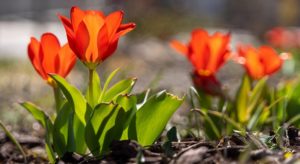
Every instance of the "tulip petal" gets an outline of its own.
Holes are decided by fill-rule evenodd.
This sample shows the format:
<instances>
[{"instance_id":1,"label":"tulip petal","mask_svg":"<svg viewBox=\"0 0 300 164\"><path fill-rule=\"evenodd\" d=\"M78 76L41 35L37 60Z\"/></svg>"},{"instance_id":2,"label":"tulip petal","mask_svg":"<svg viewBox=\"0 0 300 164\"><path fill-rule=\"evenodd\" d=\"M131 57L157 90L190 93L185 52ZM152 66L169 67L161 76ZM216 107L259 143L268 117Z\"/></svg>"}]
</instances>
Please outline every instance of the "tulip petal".
<instances>
[{"instance_id":1,"label":"tulip petal","mask_svg":"<svg viewBox=\"0 0 300 164\"><path fill-rule=\"evenodd\" d=\"M85 24L87 28L89 35L90 42L87 51L86 56L85 56L88 62L93 62L97 60L98 56L97 40L98 34L100 30L103 26L104 22L105 22L103 18L101 17L96 13L92 11L86 14L83 21Z\"/></svg>"},{"instance_id":2,"label":"tulip petal","mask_svg":"<svg viewBox=\"0 0 300 164\"><path fill-rule=\"evenodd\" d=\"M213 72L215 72L222 66L228 55L228 51L227 47L229 43L230 36L229 34L225 35L222 34L218 32L216 33L210 37L208 44L209 44L210 56L210 61L205 69L210 70Z\"/></svg>"},{"instance_id":3,"label":"tulip petal","mask_svg":"<svg viewBox=\"0 0 300 164\"><path fill-rule=\"evenodd\" d=\"M109 40L107 24L104 24L100 30L98 34L97 41L97 45L98 51L99 57L98 55L97 61L101 61L105 60L105 58L109 55L111 54L108 53L109 47L109 43L110 45Z\"/></svg>"},{"instance_id":4,"label":"tulip petal","mask_svg":"<svg viewBox=\"0 0 300 164\"><path fill-rule=\"evenodd\" d=\"M109 39L112 40L114 36L114 35L117 31L120 26L121 22L123 18L123 14L125 14L121 11L117 11L115 12L114 12L108 15L105 20L105 25L106 23Z\"/></svg>"},{"instance_id":5,"label":"tulip petal","mask_svg":"<svg viewBox=\"0 0 300 164\"><path fill-rule=\"evenodd\" d=\"M104 16L103 12L95 10L87 10L86 9L85 14L91 13L91 12L98 15L99 16L104 19L105 19L105 14Z\"/></svg>"},{"instance_id":6,"label":"tulip petal","mask_svg":"<svg viewBox=\"0 0 300 164\"><path fill-rule=\"evenodd\" d=\"M192 32L192 38L190 42L190 50L189 57L196 68L198 70L204 70L209 62L210 58L209 48L207 43L209 38L208 32L202 29L197 29Z\"/></svg>"},{"instance_id":7,"label":"tulip petal","mask_svg":"<svg viewBox=\"0 0 300 164\"><path fill-rule=\"evenodd\" d=\"M42 65L46 73L56 73L59 68L58 67L58 52L60 48L60 44L57 38L54 34L50 33L46 33L42 35L41 40L41 47L42 61Z\"/></svg>"},{"instance_id":8,"label":"tulip petal","mask_svg":"<svg viewBox=\"0 0 300 164\"><path fill-rule=\"evenodd\" d=\"M76 53L77 56L80 60L84 60L85 62L86 58L85 56L90 40L89 33L87 28L84 22L81 22L76 33L76 37L75 41L76 49L78 53Z\"/></svg>"},{"instance_id":9,"label":"tulip petal","mask_svg":"<svg viewBox=\"0 0 300 164\"><path fill-rule=\"evenodd\" d=\"M78 54L78 52L76 48L76 45L74 39L75 41L75 35L73 29L73 27L69 19L61 15L59 15L59 17L64 26L65 30L67 34L67 40L68 38L69 45L73 51L77 54Z\"/></svg>"},{"instance_id":10,"label":"tulip petal","mask_svg":"<svg viewBox=\"0 0 300 164\"><path fill-rule=\"evenodd\" d=\"M36 39L32 37L30 42L28 46L28 55L33 66L35 70L39 73L42 78L46 80L47 79L47 75L43 69L41 64L41 60L39 52L40 50L40 44Z\"/></svg>"},{"instance_id":11,"label":"tulip petal","mask_svg":"<svg viewBox=\"0 0 300 164\"><path fill-rule=\"evenodd\" d=\"M71 8L70 14L71 18L71 22L73 27L74 32L76 32L85 15L85 12L83 11L78 7L75 6Z\"/></svg>"},{"instance_id":12,"label":"tulip petal","mask_svg":"<svg viewBox=\"0 0 300 164\"><path fill-rule=\"evenodd\" d=\"M245 66L247 71L251 77L255 79L259 79L263 77L264 75L264 69L262 64L261 64L258 52L254 49L253 48L249 48L245 54L245 61L246 59Z\"/></svg>"},{"instance_id":13,"label":"tulip petal","mask_svg":"<svg viewBox=\"0 0 300 164\"><path fill-rule=\"evenodd\" d=\"M170 46L185 56L188 56L188 50L187 46L183 44L176 40L174 40L170 42Z\"/></svg>"},{"instance_id":14,"label":"tulip petal","mask_svg":"<svg viewBox=\"0 0 300 164\"><path fill-rule=\"evenodd\" d=\"M118 29L115 37L118 38L133 30L136 26L136 24L134 23L126 23L128 24L124 24L120 25Z\"/></svg>"},{"instance_id":15,"label":"tulip petal","mask_svg":"<svg viewBox=\"0 0 300 164\"><path fill-rule=\"evenodd\" d=\"M279 56L273 48L266 46L261 46L259 49L261 59L264 65L265 70L265 74L267 74L269 75L277 71L281 68L282 62L282 61Z\"/></svg>"},{"instance_id":16,"label":"tulip petal","mask_svg":"<svg viewBox=\"0 0 300 164\"><path fill-rule=\"evenodd\" d=\"M58 53L59 55L59 62L60 68L58 74L62 76L62 77L66 77L72 69L74 66L76 61L76 57L74 53L70 48L68 44L65 44L60 50Z\"/></svg>"}]
</instances>

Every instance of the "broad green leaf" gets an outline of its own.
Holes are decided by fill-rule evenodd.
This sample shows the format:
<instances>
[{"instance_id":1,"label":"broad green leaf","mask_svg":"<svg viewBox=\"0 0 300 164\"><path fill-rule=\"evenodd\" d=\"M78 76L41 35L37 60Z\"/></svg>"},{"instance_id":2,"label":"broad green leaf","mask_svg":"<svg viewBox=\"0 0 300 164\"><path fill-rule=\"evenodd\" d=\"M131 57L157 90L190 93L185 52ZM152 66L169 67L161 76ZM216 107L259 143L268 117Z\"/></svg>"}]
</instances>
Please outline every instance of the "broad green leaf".
<instances>
[{"instance_id":1,"label":"broad green leaf","mask_svg":"<svg viewBox=\"0 0 300 164\"><path fill-rule=\"evenodd\" d=\"M249 119L249 113L247 111L249 96L251 89L251 84L250 79L246 74L243 78L243 80L237 93L236 100L236 107L237 117L239 121L239 122L244 123Z\"/></svg>"},{"instance_id":2,"label":"broad green leaf","mask_svg":"<svg viewBox=\"0 0 300 164\"><path fill-rule=\"evenodd\" d=\"M62 109L58 114L56 119L54 123L53 138L54 144L54 148L60 157L64 155L64 153L69 152L75 152L81 154L85 154L86 152L86 146L84 137L84 129L85 127L74 112L71 105L69 103L65 103Z\"/></svg>"},{"instance_id":3,"label":"broad green leaf","mask_svg":"<svg viewBox=\"0 0 300 164\"><path fill-rule=\"evenodd\" d=\"M51 74L50 76L53 78L60 88L64 94L68 101L72 106L72 109L74 109L75 113L80 120L84 125L86 124L86 120L87 119L84 119L89 117L89 112L87 112L87 108L86 101L80 91L75 87L71 85L63 78L58 75L55 75Z\"/></svg>"},{"instance_id":4,"label":"broad green leaf","mask_svg":"<svg viewBox=\"0 0 300 164\"><path fill-rule=\"evenodd\" d=\"M130 78L128 79L122 80L114 85L106 91L103 98L102 97L102 102L109 102L113 100L119 96L119 95L124 94L122 95L130 93L133 87L136 82L136 78Z\"/></svg>"},{"instance_id":5,"label":"broad green leaf","mask_svg":"<svg viewBox=\"0 0 300 164\"><path fill-rule=\"evenodd\" d=\"M179 107L182 104L183 100L163 91L149 98L147 102L140 108L138 110L135 116L132 120L129 126L129 136L134 136L131 134L136 133L136 138L129 138L132 139L136 139L142 146L151 145L159 136L164 129L167 123L173 114Z\"/></svg>"},{"instance_id":6,"label":"broad green leaf","mask_svg":"<svg viewBox=\"0 0 300 164\"><path fill-rule=\"evenodd\" d=\"M85 137L87 145L89 149L92 153L94 155L100 155L107 151L110 144L113 140L118 140L121 136L123 131L125 119L125 111L117 105L111 104L113 103L107 104L102 103L98 105L97 105L93 112L91 118L88 122L86 126L85 133Z\"/></svg>"},{"instance_id":7,"label":"broad green leaf","mask_svg":"<svg viewBox=\"0 0 300 164\"><path fill-rule=\"evenodd\" d=\"M126 119L124 123L124 130L121 139L123 140L127 140L128 138L128 126L135 114L137 110L137 100L136 96L121 95L116 99L116 103L124 109L126 113L125 112L125 117Z\"/></svg>"},{"instance_id":8,"label":"broad green leaf","mask_svg":"<svg viewBox=\"0 0 300 164\"><path fill-rule=\"evenodd\" d=\"M94 70L90 70L89 75L89 83L86 94L86 99L88 103L93 108L98 104L98 100L100 96L102 88L101 87L100 77L99 77L98 73Z\"/></svg>"},{"instance_id":9,"label":"broad green leaf","mask_svg":"<svg viewBox=\"0 0 300 164\"><path fill-rule=\"evenodd\" d=\"M53 128L53 142L54 150L57 152L58 156L62 157L66 152L74 152L75 150L75 146L74 139L72 133L73 112L73 111L71 107L70 107L69 103L65 103L64 105L58 114L55 120Z\"/></svg>"},{"instance_id":10,"label":"broad green leaf","mask_svg":"<svg viewBox=\"0 0 300 164\"><path fill-rule=\"evenodd\" d=\"M119 95L116 100L116 104L120 105L125 111L126 112L132 109L132 108L136 108L137 100L136 96L130 95Z\"/></svg>"},{"instance_id":11,"label":"broad green leaf","mask_svg":"<svg viewBox=\"0 0 300 164\"><path fill-rule=\"evenodd\" d=\"M105 94L106 91L111 81L116 74L119 70L120 69L117 69L113 71L109 76L105 82L104 86L103 87L102 91L98 100L98 103L101 103Z\"/></svg>"},{"instance_id":12,"label":"broad green leaf","mask_svg":"<svg viewBox=\"0 0 300 164\"><path fill-rule=\"evenodd\" d=\"M83 124L77 116L78 115L74 115L73 124L73 131L75 146L75 151L80 154L83 155L86 153L87 147L85 140L85 125L83 125ZM71 144L70 142L69 145Z\"/></svg>"},{"instance_id":13,"label":"broad green leaf","mask_svg":"<svg viewBox=\"0 0 300 164\"><path fill-rule=\"evenodd\" d=\"M43 111L33 104L29 102L24 102L19 104L24 107L27 111L29 111L32 115L46 130L46 135L45 140L46 144L45 145L48 158L51 163L55 163L56 160L54 151L52 147L52 135L53 125L51 120L50 119Z\"/></svg>"}]
</instances>

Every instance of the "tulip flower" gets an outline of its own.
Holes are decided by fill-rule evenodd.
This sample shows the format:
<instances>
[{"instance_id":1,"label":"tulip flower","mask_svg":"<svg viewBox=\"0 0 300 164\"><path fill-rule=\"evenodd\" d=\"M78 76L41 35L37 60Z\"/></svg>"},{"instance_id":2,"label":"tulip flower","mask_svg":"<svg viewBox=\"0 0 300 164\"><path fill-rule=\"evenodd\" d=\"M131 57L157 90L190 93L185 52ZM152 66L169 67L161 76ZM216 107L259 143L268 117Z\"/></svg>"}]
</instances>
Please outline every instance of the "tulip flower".
<instances>
[{"instance_id":1,"label":"tulip flower","mask_svg":"<svg viewBox=\"0 0 300 164\"><path fill-rule=\"evenodd\" d=\"M276 51L272 48L268 46L262 46L256 49L256 48L249 46L239 46L238 49L239 57L243 60L239 60L239 63L243 64L249 76L256 80L272 74L278 71L281 67L283 63L284 58L278 55Z\"/></svg>"},{"instance_id":2,"label":"tulip flower","mask_svg":"<svg viewBox=\"0 0 300 164\"><path fill-rule=\"evenodd\" d=\"M54 81L47 74L51 73L57 74L63 77L66 77L74 66L76 60L76 56L70 48L68 44L66 44L61 47L59 42L57 38L54 34L50 33L46 33L41 36L41 41L39 42L36 38L32 37L30 42L28 46L28 55L32 64L34 68L43 79L47 81L50 85L55 86Z\"/></svg>"},{"instance_id":3,"label":"tulip flower","mask_svg":"<svg viewBox=\"0 0 300 164\"><path fill-rule=\"evenodd\" d=\"M129 32L135 28L135 24L133 23L121 24L123 17L123 11L118 11L114 12L106 16L100 11L92 10L88 10L84 11L77 7L72 7L70 14L70 19L63 16L59 16L63 24L66 31L69 44L71 48L75 53L80 60L90 69L94 69L98 64L102 62L108 57L116 50L119 38Z\"/></svg>"},{"instance_id":4,"label":"tulip flower","mask_svg":"<svg viewBox=\"0 0 300 164\"><path fill-rule=\"evenodd\" d=\"M273 46L277 48L292 48L297 46L298 38L297 40L297 35L296 31L289 30L282 27L276 27L270 30L266 33L266 38L269 43Z\"/></svg>"},{"instance_id":5,"label":"tulip flower","mask_svg":"<svg viewBox=\"0 0 300 164\"><path fill-rule=\"evenodd\" d=\"M228 46L230 38L230 34L224 34L217 32L212 35L209 35L208 32L202 29L197 29L192 32L191 37L192 37L189 43L185 45L175 40L171 42L171 46L179 52L186 56L191 63L194 67L195 72L193 76L193 81L196 86L200 84L200 88L209 93L213 93L212 88L219 84L216 79L215 75L220 68L227 60L229 56L229 51Z\"/></svg>"}]
</instances>

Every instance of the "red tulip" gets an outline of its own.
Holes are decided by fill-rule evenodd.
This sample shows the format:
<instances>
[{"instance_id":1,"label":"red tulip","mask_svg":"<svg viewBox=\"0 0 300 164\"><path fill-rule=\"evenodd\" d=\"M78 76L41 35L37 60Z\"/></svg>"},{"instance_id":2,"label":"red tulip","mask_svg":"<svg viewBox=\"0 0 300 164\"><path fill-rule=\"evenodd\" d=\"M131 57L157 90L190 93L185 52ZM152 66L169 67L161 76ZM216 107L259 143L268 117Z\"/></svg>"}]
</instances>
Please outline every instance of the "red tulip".
<instances>
[{"instance_id":1,"label":"red tulip","mask_svg":"<svg viewBox=\"0 0 300 164\"><path fill-rule=\"evenodd\" d=\"M76 58L75 54L73 52L70 48L68 44L65 44L65 45L61 47L59 42L57 38L54 34L50 33L46 33L41 36L41 41L39 42L36 38L32 37L30 42L28 46L28 55L30 59L32 64L35 69L43 79L47 81L50 85L54 85L53 80L47 74L51 73L57 74L63 77L66 77L75 64Z\"/></svg>"},{"instance_id":2,"label":"red tulip","mask_svg":"<svg viewBox=\"0 0 300 164\"><path fill-rule=\"evenodd\" d=\"M298 38L296 31L289 30L282 27L275 27L266 33L266 38L269 43L273 46L277 48L292 48L297 46L297 36Z\"/></svg>"},{"instance_id":3,"label":"red tulip","mask_svg":"<svg viewBox=\"0 0 300 164\"><path fill-rule=\"evenodd\" d=\"M178 51L188 58L191 63L193 64L194 68L196 74L193 75L193 79L194 83L197 87L202 88L204 91L213 93L212 89L219 84L216 79L215 75L220 68L227 60L229 56L229 51L228 46L230 38L230 34L224 34L217 32L212 35L209 35L208 32L202 29L197 29L192 32L191 37L192 37L189 43L185 45L175 40L171 42L171 46Z\"/></svg>"},{"instance_id":4,"label":"red tulip","mask_svg":"<svg viewBox=\"0 0 300 164\"><path fill-rule=\"evenodd\" d=\"M248 74L254 79L261 79L262 77L270 75L278 71L281 67L284 59L280 57L274 49L268 46L262 46L257 49L250 46L239 46L238 48L239 56L243 59L241 63L243 64L246 69Z\"/></svg>"},{"instance_id":5,"label":"red tulip","mask_svg":"<svg viewBox=\"0 0 300 164\"><path fill-rule=\"evenodd\" d=\"M192 32L192 36L191 40L187 46L177 41L172 41L171 44L172 47L186 56L190 61L193 65L195 69L200 75L205 76L214 75L225 62L228 58L229 54L228 46L230 37L230 34L226 34L224 35L218 32L217 32L210 36L205 30L197 29Z\"/></svg>"},{"instance_id":6,"label":"red tulip","mask_svg":"<svg viewBox=\"0 0 300 164\"><path fill-rule=\"evenodd\" d=\"M66 31L69 44L71 48L75 53L79 59L89 67L89 69L94 69L97 65L103 61L108 57L116 50L119 38L129 32L135 28L135 24L133 23L121 24L123 17L123 11L117 11L105 16L101 11L89 10L84 11L77 7L72 7L70 14L70 19L63 16L59 16L64 26Z\"/></svg>"}]
</instances>

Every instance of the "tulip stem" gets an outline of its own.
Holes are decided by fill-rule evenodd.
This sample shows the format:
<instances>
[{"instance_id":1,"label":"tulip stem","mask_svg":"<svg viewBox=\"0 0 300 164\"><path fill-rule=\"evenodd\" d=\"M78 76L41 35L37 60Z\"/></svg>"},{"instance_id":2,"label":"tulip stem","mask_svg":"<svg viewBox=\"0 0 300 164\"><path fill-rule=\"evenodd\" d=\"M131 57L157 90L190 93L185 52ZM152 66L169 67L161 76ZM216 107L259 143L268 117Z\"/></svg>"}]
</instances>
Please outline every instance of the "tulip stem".
<instances>
[{"instance_id":1,"label":"tulip stem","mask_svg":"<svg viewBox=\"0 0 300 164\"><path fill-rule=\"evenodd\" d=\"M62 94L59 88L57 87L53 87L54 94L56 107L56 112L58 115L58 111L59 113L61 107L63 103L63 99Z\"/></svg>"},{"instance_id":2,"label":"tulip stem","mask_svg":"<svg viewBox=\"0 0 300 164\"><path fill-rule=\"evenodd\" d=\"M96 70L92 69L89 69L89 81L88 94L90 101L91 99L90 104L93 109L95 104L94 100L93 85L94 75L94 71Z\"/></svg>"}]
</instances>

